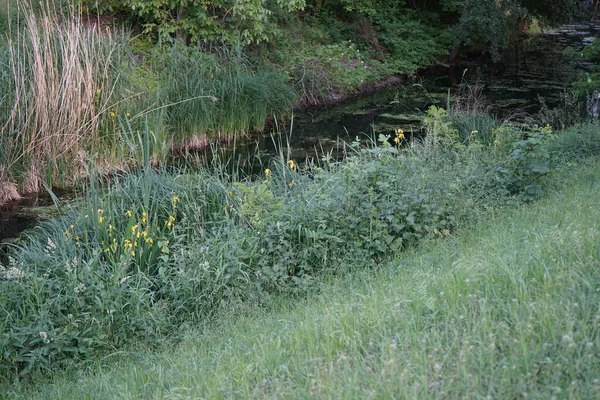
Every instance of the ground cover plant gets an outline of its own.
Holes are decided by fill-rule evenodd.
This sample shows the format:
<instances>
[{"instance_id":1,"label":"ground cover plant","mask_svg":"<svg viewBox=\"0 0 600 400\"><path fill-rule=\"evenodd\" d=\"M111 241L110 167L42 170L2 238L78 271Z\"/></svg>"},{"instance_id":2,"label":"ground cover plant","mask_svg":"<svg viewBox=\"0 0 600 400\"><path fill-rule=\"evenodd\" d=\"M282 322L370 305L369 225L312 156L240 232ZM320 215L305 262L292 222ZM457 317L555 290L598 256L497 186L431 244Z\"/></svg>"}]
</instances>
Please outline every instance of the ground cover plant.
<instances>
[{"instance_id":1,"label":"ground cover plant","mask_svg":"<svg viewBox=\"0 0 600 400\"><path fill-rule=\"evenodd\" d=\"M590 141L596 142L600 132L593 126L578 127L555 137L547 128L502 127L491 144L473 138L470 143L460 142L442 110L433 109L429 112L431 133L425 141L402 150L388 144L405 140L401 130L382 138L379 146L361 147L358 141L350 147L351 154L344 162L300 167L294 160L284 160L269 166L259 180L244 180L212 171L172 172L151 168L148 144L144 148L145 169L116 177L108 189L99 190L92 179L83 207L71 209L63 218L43 223L29 239L15 249L1 271L0 291L3 368L7 376L16 377L33 371L50 370L115 350L135 340L153 347L176 339L179 325L207 320L227 300L263 301L278 293L303 293L323 274L343 270L345 265L375 265L401 251L433 238L450 236L455 229L486 218L486 210L537 198L542 194L541 178L553 168L563 167L595 153L595 147L580 148L575 145L582 130ZM552 151L559 151L561 163L551 165ZM572 146L568 152L558 148L557 140Z\"/></svg>"},{"instance_id":2,"label":"ground cover plant","mask_svg":"<svg viewBox=\"0 0 600 400\"><path fill-rule=\"evenodd\" d=\"M0 383L17 392L21 381L66 369L71 370L138 345L153 349L179 342L187 327L213 322L234 304L268 304L284 295L300 300L324 278L373 268L436 238L451 238L458 230L522 203L538 199L547 191L549 174L568 174L575 165L597 155L600 132L596 126L582 125L557 134L548 126L502 124L481 110L429 108L424 118L425 137L408 140L401 128L349 144L345 160L300 163L284 155L264 167L262 175L245 178L230 169L171 170L161 165L172 149L185 150L212 139L262 129L270 115L284 116L294 104L325 101L331 93L338 97L395 73L408 73L435 61L454 37L450 29L444 29L443 42L432 41L440 16L406 11L403 5L385 1L357 3L341 1L302 15L311 31L298 36L274 29L273 21L299 20L282 10L253 9L264 17L240 42L232 36L204 41L185 31L186 9L177 14L176 25L145 23L148 33L133 37L116 29L100 29L75 15L48 9L25 14L25 30L14 31L0 42L0 84L6 94L0 100L0 202L21 193L90 176L84 196L60 218L43 223L10 251L0 266ZM587 382L597 359L584 357L579 345L596 346L595 325L588 329L593 298L583 296L568 311L573 318L559 341L531 319L516 319L529 313L555 326L565 315L551 299L543 313L518 307L524 281L519 278L507 293L518 300L513 308L467 308L456 300L452 328L432 334L457 359L449 368L421 366L420 386L402 385L416 392L445 390L446 378L459 371L449 387L461 394L475 388L464 378L480 369L505 379L485 395L517 396L509 390L524 387L523 392L592 393L596 386L577 385L578 379ZM458 328L483 315L493 319L497 309L503 310L488 351L466 368L468 354L452 352L464 338ZM416 376L377 356L383 348L360 341L359 352L372 355L362 368L369 374L375 370L413 381ZM430 296L421 302L417 299L401 310L416 311L413 335L442 322ZM288 393L277 385L279 381L294 383L284 372L272 381L243 383L244 396ZM495 20L499 31L507 13L490 3L487 7L471 9ZM539 355L552 356L547 345L576 368L562 374L563 363L540 361ZM392 351L402 346L417 358L422 355L398 336L385 343ZM578 276L563 272L554 286L568 297L570 288L557 284L577 282ZM335 390L311 381L302 381L313 393L329 395ZM334 339L330 354L353 342L350 333ZM224 12L223 27L242 16L217 7L210 12ZM505 348L527 348L530 343L539 353L505 353ZM516 344L495 339L501 333L522 339ZM519 374L538 377L539 387L520 380ZM503 374L495 358L499 356L513 372ZM582 261L582 282L594 280ZM543 346L526 336L530 331L545 339ZM438 283L451 294L455 280ZM454 299L467 295L469 278ZM173 10L160 9L159 17L174 17ZM486 332L467 351L479 350ZM532 272L537 282L546 277L539 268ZM332 367L317 366L337 380ZM492 42L487 52L495 53L501 43ZM256 43L269 37L275 39L265 46ZM549 122L562 118L559 113L547 116ZM476 292L493 293L490 284ZM572 311L585 303L584 315ZM577 383L566 390L566 378ZM168 395L182 395L175 387ZM359 31L360 41L349 40ZM344 5L339 14L332 5Z\"/></svg>"}]
</instances>

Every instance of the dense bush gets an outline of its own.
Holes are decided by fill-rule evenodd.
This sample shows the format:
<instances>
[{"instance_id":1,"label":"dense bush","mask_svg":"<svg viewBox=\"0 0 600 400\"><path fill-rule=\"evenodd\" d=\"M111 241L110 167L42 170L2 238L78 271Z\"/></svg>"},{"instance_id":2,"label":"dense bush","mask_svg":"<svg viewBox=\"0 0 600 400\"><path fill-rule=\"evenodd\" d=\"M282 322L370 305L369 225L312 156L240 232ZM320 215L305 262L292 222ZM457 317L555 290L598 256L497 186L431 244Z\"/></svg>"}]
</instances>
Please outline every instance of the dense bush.
<instances>
[{"instance_id":1,"label":"dense bush","mask_svg":"<svg viewBox=\"0 0 600 400\"><path fill-rule=\"evenodd\" d=\"M272 15L277 12L282 13L288 13L303 9L305 5L304 0L294 0L267 2L255 0L251 1L175 0L167 2L160 0L106 0L101 2L90 0L79 0L82 6L93 10L99 13L121 14L133 19L143 25L146 31L157 33L161 40L170 40L176 37L196 42L217 39L224 39L229 42L255 43L271 39L276 27L271 21Z\"/></svg>"}]
</instances>

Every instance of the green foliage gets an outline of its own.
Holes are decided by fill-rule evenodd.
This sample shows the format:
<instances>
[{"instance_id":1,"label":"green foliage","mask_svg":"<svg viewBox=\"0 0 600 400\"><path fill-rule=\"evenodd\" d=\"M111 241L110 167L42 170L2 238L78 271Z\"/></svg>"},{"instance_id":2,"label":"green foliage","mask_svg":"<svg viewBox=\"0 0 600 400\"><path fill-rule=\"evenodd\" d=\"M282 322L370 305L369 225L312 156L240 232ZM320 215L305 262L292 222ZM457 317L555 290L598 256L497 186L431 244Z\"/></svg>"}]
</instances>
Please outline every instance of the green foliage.
<instances>
[{"instance_id":1,"label":"green foliage","mask_svg":"<svg viewBox=\"0 0 600 400\"><path fill-rule=\"evenodd\" d=\"M392 152L378 152L378 160L373 160L373 154L369 151L345 165L336 175L328 179L328 185L334 186L329 199L319 199L320 208L318 218L326 228L326 233L338 236L343 243L349 244L355 248L361 248L371 256L387 254L417 243L425 238L434 237L450 231L453 227L453 218L446 202L452 191L449 187L434 179L419 179L424 172L423 168L408 162L402 161ZM403 179L394 179L399 175Z\"/></svg>"},{"instance_id":2,"label":"green foliage","mask_svg":"<svg viewBox=\"0 0 600 400\"><path fill-rule=\"evenodd\" d=\"M499 61L499 50L507 45L509 32L507 24L506 15L510 15L512 10L513 5L505 1L497 2L489 0L480 1L472 0L468 0L464 2L459 24L457 26L458 36L461 42L468 46L483 45L485 50L487 50L494 61Z\"/></svg>"},{"instance_id":3,"label":"green foliage","mask_svg":"<svg viewBox=\"0 0 600 400\"><path fill-rule=\"evenodd\" d=\"M552 129L547 125L544 129L535 127L531 132L525 132L520 140L515 141L510 152L510 157L512 161L513 175L513 179L508 189L515 193L521 193L523 200L531 200L537 198L543 193L542 188L538 182L538 179L550 172L550 154L546 142L552 138Z\"/></svg>"},{"instance_id":4,"label":"green foliage","mask_svg":"<svg viewBox=\"0 0 600 400\"><path fill-rule=\"evenodd\" d=\"M222 39L231 43L241 42L246 44L268 41L276 30L274 25L270 22L270 18L276 9L291 12L303 9L305 5L304 0L266 2L259 0L180 0L173 1L157 0L133 0L129 1L113 0L99 2L91 0L83 0L84 4L90 6L100 13L110 12L114 14L120 12L135 16L143 25L147 32L156 32L161 40L169 41L176 37L188 39L195 42Z\"/></svg>"},{"instance_id":5,"label":"green foliage","mask_svg":"<svg viewBox=\"0 0 600 400\"><path fill-rule=\"evenodd\" d=\"M254 303L231 302L211 323L191 327L182 342L157 353L137 347L89 363L83 374L78 366L43 380L38 375L5 388L10 399L153 398L364 398L366 393L376 393L378 398L419 399L491 398L518 399L526 393L528 398L598 398L597 374L600 356L594 349L600 344L597 316L600 293L595 288L598 271L600 165L596 159L591 165L578 167L550 179L555 192L534 206L513 209L488 209L480 222L447 240L433 242L370 269L358 258L343 268L343 274L320 284L318 294L283 296L258 308Z\"/></svg>"},{"instance_id":6,"label":"green foliage","mask_svg":"<svg viewBox=\"0 0 600 400\"><path fill-rule=\"evenodd\" d=\"M564 90L560 95L560 103L555 107L551 109L543 98L539 97L541 108L537 115L537 119L541 125L550 125L553 129L560 130L564 130L581 122L586 118L585 101L583 101L583 96L577 94L575 90L574 92Z\"/></svg>"},{"instance_id":7,"label":"green foliage","mask_svg":"<svg viewBox=\"0 0 600 400\"><path fill-rule=\"evenodd\" d=\"M400 251L435 238L449 236L458 228L484 215L482 210L540 197L542 176L559 166L557 153L563 145L571 155L563 154L563 162L573 162L598 153L597 146L581 150L581 146L597 142L598 130L588 134L582 143L580 131L574 130L555 139L549 128L500 127L494 130L494 141L461 141L443 109L431 109L428 116L431 133L439 138L438 146L415 143L408 150L397 149L384 140L382 147L362 148L359 141L352 146L353 154L342 163L325 164L322 169L309 165L301 172L293 160L273 166L257 181L237 181L206 170L191 174L154 171L150 168L148 134L143 157L146 167L139 172L117 177L107 189L100 191L93 180L82 208L75 208L60 219L43 223L30 237L11 253L9 263L0 269L0 292L1 350L4 367L22 371L59 367L71 359L87 358L139 339L152 346L168 340L167 332L184 323L204 320L224 301L264 299L282 291L301 292L310 288L320 273L336 270L358 259L365 264L380 262Z\"/></svg>"},{"instance_id":8,"label":"green foliage","mask_svg":"<svg viewBox=\"0 0 600 400\"><path fill-rule=\"evenodd\" d=\"M433 64L446 55L455 38L451 28L441 24L437 15L425 13L403 7L397 2L388 2L380 1L375 11L369 18L377 35L378 40L387 52L386 66L391 73L410 74L419 69Z\"/></svg>"},{"instance_id":9,"label":"green foliage","mask_svg":"<svg viewBox=\"0 0 600 400\"><path fill-rule=\"evenodd\" d=\"M295 19L286 22L286 29L280 33L275 41L265 44L263 48L255 49L257 53L250 53L256 64L272 68L274 64L281 70L285 71L289 79L301 95L300 103L312 105L338 99L369 83L373 83L393 73L384 69L381 61L373 59L373 54L361 43L356 41L356 36L350 32L340 32L344 25L332 27L337 23L332 20L330 25L324 26L317 18L306 18L302 21Z\"/></svg>"},{"instance_id":10,"label":"green foliage","mask_svg":"<svg viewBox=\"0 0 600 400\"><path fill-rule=\"evenodd\" d=\"M252 130L262 130L267 119L273 116L281 117L288 113L297 98L291 87L287 84L285 75L272 68L264 67L258 70L252 67L240 52L223 48L219 54L208 54L196 47L186 47L177 45L156 55L156 59L164 59L164 69L160 76L162 86L160 90L160 102L166 109L168 121L177 136L184 137L199 133L207 133L214 135L220 133L248 132Z\"/></svg>"},{"instance_id":11,"label":"green foliage","mask_svg":"<svg viewBox=\"0 0 600 400\"><path fill-rule=\"evenodd\" d=\"M491 148L501 156L495 161L495 163L482 168L490 173L483 173L480 184L488 190L503 190L512 195L518 195L524 200L531 200L540 196L543 192L538 179L551 171L549 144L554 137L550 125L543 128L524 126L519 127L510 125L498 126L495 120L485 113L454 113L451 118L442 108L431 106L424 120L424 124L427 130L427 135L424 142L425 148L432 149L445 149L485 151L485 148Z\"/></svg>"},{"instance_id":12,"label":"green foliage","mask_svg":"<svg viewBox=\"0 0 600 400\"><path fill-rule=\"evenodd\" d=\"M444 56L455 39L449 26L444 26L440 23L438 14L428 13L413 9L402 2L383 0L375 1L338 1L326 2L319 11L319 22L335 41L346 40L352 40L358 42L361 51L382 62L382 65L374 65L373 68L381 68L383 74L413 74L417 69L433 64L440 57Z\"/></svg>"},{"instance_id":13,"label":"green foliage","mask_svg":"<svg viewBox=\"0 0 600 400\"><path fill-rule=\"evenodd\" d=\"M4 94L0 98L0 142L3 148L0 160L0 170L5 171L12 182L22 183L24 191L33 192L41 190L43 180L51 186L56 183L71 184L77 178L87 151L93 153L106 145L101 128L109 108L121 93L113 83L121 78L127 67L124 49L127 36L116 31L111 37L87 28L76 18L59 22L60 17L55 9L43 7L38 11L24 5L20 10L27 17L15 29L14 35L0 44L0 64L4 67L0 77L0 88ZM65 169L74 171L67 176Z\"/></svg>"},{"instance_id":14,"label":"green foliage","mask_svg":"<svg viewBox=\"0 0 600 400\"><path fill-rule=\"evenodd\" d=\"M16 11L13 4L8 0L0 0L0 35L4 35L8 33L11 22L15 17Z\"/></svg>"},{"instance_id":15,"label":"green foliage","mask_svg":"<svg viewBox=\"0 0 600 400\"><path fill-rule=\"evenodd\" d=\"M2 318L11 329L2 333L2 351L5 363L19 366L23 369L56 367L69 358L87 358L93 350L113 348L136 337L151 342L163 325L158 321L169 319L155 295L164 273L164 265L169 259L170 245L177 220L177 206L181 199L174 194L174 183L156 174L145 173L138 176L130 176L118 181L106 195L100 196L93 185L89 188L86 207L79 212L72 211L62 219L43 223L21 252L19 260L11 259L9 269L13 271L11 279L5 273L2 278L3 310L12 310Z\"/></svg>"},{"instance_id":16,"label":"green foliage","mask_svg":"<svg viewBox=\"0 0 600 400\"><path fill-rule=\"evenodd\" d=\"M74 359L87 358L99 349L120 345L131 339L131 333L144 325L151 329L157 329L134 312L142 308L148 309L150 303L148 282L128 278L123 267L115 270L98 261L100 254L96 253L91 257L81 258L82 252L63 242L55 242L47 236L46 246L41 243L37 249L30 247L30 255L22 254L21 261L12 261L8 269L13 271L12 277L4 273L2 283L2 302L5 310L10 310L9 314L3 314L5 328L2 337L3 363L17 366L24 371L41 368L58 367L67 358ZM57 237L62 226L55 223L43 226L42 231L52 237ZM33 263L27 266L23 262Z\"/></svg>"},{"instance_id":17,"label":"green foliage","mask_svg":"<svg viewBox=\"0 0 600 400\"><path fill-rule=\"evenodd\" d=\"M270 182L267 178L262 184L250 185L245 183L237 182L233 184L234 191L231 195L232 199L231 211L236 215L252 229L260 231L264 231L268 224L274 222L273 217L281 213L281 199L276 196L272 191L270 187Z\"/></svg>"},{"instance_id":18,"label":"green foliage","mask_svg":"<svg viewBox=\"0 0 600 400\"><path fill-rule=\"evenodd\" d=\"M576 0L515 0L516 4L530 14L540 19L545 23L550 24L558 24L567 22L574 16L580 2Z\"/></svg>"},{"instance_id":19,"label":"green foliage","mask_svg":"<svg viewBox=\"0 0 600 400\"><path fill-rule=\"evenodd\" d=\"M466 144L472 144L477 143L486 146L492 146L496 138L495 130L498 126L498 121L487 113L453 113L450 118L453 127L456 129L458 137L457 139L459 143Z\"/></svg>"},{"instance_id":20,"label":"green foliage","mask_svg":"<svg viewBox=\"0 0 600 400\"><path fill-rule=\"evenodd\" d=\"M194 134L237 133L261 128L269 114L283 115L297 100L286 79L293 76L309 101L345 93L393 73L411 73L442 55L453 36L432 14L410 11L402 1L328 2L313 21L314 28L293 38L275 30L274 20L291 20L290 12L303 6L303 2L221 1L111 1L93 4L107 11L132 15L167 42L177 36L187 42L201 42L202 47L176 45L154 48L136 38L136 55L126 43L105 47L113 59L101 69L109 78L88 90L97 135L80 137L83 155L97 153L101 161L126 162L144 166L139 172L118 176L105 192L91 186L84 204L59 220L45 223L13 252L7 266L0 267L0 351L3 367L21 371L59 367L72 359L89 358L137 340L156 345L183 323L203 321L223 302L265 298L282 291L301 292L310 288L318 275L359 259L370 265L435 237L444 237L481 215L476 212L520 199L529 200L542 194L540 178L550 171L553 152L560 148L548 129L501 127L487 114L450 112L432 106L425 117L427 134L422 144L416 138L408 150L388 145L364 149L357 142L349 159L300 172L293 161L270 166L274 171L256 181L241 181L211 172L169 174L150 170L151 161L166 159L173 135L183 139ZM470 15L462 15L463 42L483 43L493 51L502 46L508 9L503 2L467 3ZM248 47L257 54L274 51L257 66L248 60L242 46L215 46L215 42L254 43L275 37L281 40L264 47ZM590 149L582 150L579 141L565 137L562 142L574 160L597 151L593 137L586 142ZM0 83L12 97L9 51L5 47L1 57ZM0 160L22 156L19 151L8 153L6 144L19 130L1 136ZM442 29L444 38L433 39Z\"/></svg>"},{"instance_id":21,"label":"green foliage","mask_svg":"<svg viewBox=\"0 0 600 400\"><path fill-rule=\"evenodd\" d=\"M213 54L202 51L197 47L178 45L154 48L147 36L133 39L116 28L107 36L89 28L77 18L69 19L69 24L58 24L59 16L52 10L44 10L39 18L32 10L29 30L9 41L0 44L0 86L5 94L0 97L0 178L31 192L42 190L42 181L51 186L68 185L87 175L87 161L95 155L101 164L109 168L119 165L144 162L142 150L147 133L150 146L150 157L154 162L165 161L173 148L173 138L184 140L194 136L211 137L260 130L271 116L281 117L288 113L297 97L287 81L288 77L279 70L265 66L256 69L242 52L224 46ZM78 78L80 90L76 91L68 84ZM45 38L34 48L32 43L41 37Z\"/></svg>"},{"instance_id":22,"label":"green foliage","mask_svg":"<svg viewBox=\"0 0 600 400\"><path fill-rule=\"evenodd\" d=\"M452 121L450 121L447 111L440 107L434 106L430 106L423 120L423 124L427 132L425 142L426 147L431 148L436 148L440 146L440 144L447 145L453 144L459 140L459 132L452 127Z\"/></svg>"},{"instance_id":23,"label":"green foliage","mask_svg":"<svg viewBox=\"0 0 600 400\"><path fill-rule=\"evenodd\" d=\"M348 41L341 44L326 45L315 48L313 52L302 55L302 59L298 59L298 64L293 72L294 76L302 85L304 96L314 100L326 98L328 95L348 92L357 89L367 82L374 79L373 73L369 71L370 62L358 50L355 43Z\"/></svg>"},{"instance_id":24,"label":"green foliage","mask_svg":"<svg viewBox=\"0 0 600 400\"><path fill-rule=\"evenodd\" d=\"M591 71L582 73L579 76L572 84L572 89L574 93L579 99L587 97L588 107L591 105L591 102L596 101L592 97L598 90L600 87L600 40L596 39L592 43L591 45L586 47L579 52L585 59L592 63Z\"/></svg>"},{"instance_id":25,"label":"green foliage","mask_svg":"<svg viewBox=\"0 0 600 400\"><path fill-rule=\"evenodd\" d=\"M553 167L568 166L583 162L600 154L600 129L597 125L586 124L574 126L563 132L556 134L552 141L548 142L548 151L550 154L550 160Z\"/></svg>"},{"instance_id":26,"label":"green foliage","mask_svg":"<svg viewBox=\"0 0 600 400\"><path fill-rule=\"evenodd\" d=\"M458 16L458 22L455 27L458 40L458 44L474 47L480 47L489 54L494 62L498 61L500 57L500 50L508 45L510 39L519 33L520 23L534 17L547 24L555 24L567 22L574 15L576 8L576 0L553 0L549 1L539 0L442 0L440 5L442 9Z\"/></svg>"}]
</instances>

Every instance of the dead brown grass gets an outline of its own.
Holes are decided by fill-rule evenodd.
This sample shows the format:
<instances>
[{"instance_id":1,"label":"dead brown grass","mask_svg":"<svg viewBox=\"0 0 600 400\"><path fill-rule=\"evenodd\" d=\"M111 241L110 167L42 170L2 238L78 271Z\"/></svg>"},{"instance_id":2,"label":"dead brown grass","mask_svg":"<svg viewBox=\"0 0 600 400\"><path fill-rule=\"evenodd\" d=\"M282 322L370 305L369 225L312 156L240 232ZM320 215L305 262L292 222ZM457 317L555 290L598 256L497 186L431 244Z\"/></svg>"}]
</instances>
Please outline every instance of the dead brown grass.
<instances>
[{"instance_id":1,"label":"dead brown grass","mask_svg":"<svg viewBox=\"0 0 600 400\"><path fill-rule=\"evenodd\" d=\"M79 18L59 16L51 6L47 6L41 13L30 12L31 5L24 4L24 31L9 42L10 64L12 75L13 102L7 119L0 128L0 141L5 148L0 164L7 170L18 164L25 165L27 172L23 179L23 190L30 191L40 187L40 176L56 177L60 175L78 177L79 174L60 174L59 168L71 168L81 171L81 153L99 142L98 126L100 117L108 108L105 93L112 91L109 80L111 57L114 51L109 31L100 32L98 26L82 22Z\"/></svg>"},{"instance_id":2,"label":"dead brown grass","mask_svg":"<svg viewBox=\"0 0 600 400\"><path fill-rule=\"evenodd\" d=\"M23 181L22 188L23 193L34 193L43 191L44 187L40 167L35 163L31 163L28 168L27 172Z\"/></svg>"},{"instance_id":3,"label":"dead brown grass","mask_svg":"<svg viewBox=\"0 0 600 400\"><path fill-rule=\"evenodd\" d=\"M0 205L5 204L9 202L19 200L21 197L18 191L17 185L13 182L9 181L5 172L0 172Z\"/></svg>"}]
</instances>

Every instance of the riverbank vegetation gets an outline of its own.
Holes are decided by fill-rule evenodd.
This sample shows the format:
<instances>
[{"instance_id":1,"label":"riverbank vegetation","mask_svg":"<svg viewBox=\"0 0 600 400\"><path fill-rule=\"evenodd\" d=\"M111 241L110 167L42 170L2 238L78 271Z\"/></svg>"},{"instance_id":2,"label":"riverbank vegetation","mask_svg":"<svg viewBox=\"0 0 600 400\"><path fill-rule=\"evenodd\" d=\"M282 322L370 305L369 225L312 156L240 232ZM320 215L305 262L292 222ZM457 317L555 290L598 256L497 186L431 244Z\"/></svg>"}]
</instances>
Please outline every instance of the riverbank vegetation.
<instances>
[{"instance_id":1,"label":"riverbank vegetation","mask_svg":"<svg viewBox=\"0 0 600 400\"><path fill-rule=\"evenodd\" d=\"M514 31L525 28L530 17L553 24L574 14L575 2L557 1L553 7L541 7L537 1L480 2L476 1L403 2L379 0L360 1L276 2L248 1L177 1L166 4L154 1L52 2L40 3L12 0L3 0L0 9L0 64L3 68L0 77L0 202L10 201L21 193L40 191L46 186L68 187L88 174L89 159L94 158L100 170L106 172L140 161L131 150L148 129L154 163L163 162L173 149L195 149L208 143L262 130L272 118L284 119L293 108L336 102L394 76L407 75L434 64L443 64L465 51L481 51L491 60L499 60L502 49L519 38Z\"/></svg>"},{"instance_id":2,"label":"riverbank vegetation","mask_svg":"<svg viewBox=\"0 0 600 400\"><path fill-rule=\"evenodd\" d=\"M68 205L56 200L61 216L41 223L1 256L0 277L0 385L13 397L28 391L27 386L93 366L140 347L146 351L163 350L181 343L198 355L211 345L224 349L217 338L198 344L190 338L204 324L206 338L245 319L235 314L235 309L260 315L260 309L310 300L328 280L352 283L358 293L369 291L371 281L379 294L362 304L365 314L346 324L351 309L340 303L342 297L329 297L342 314L338 322L317 327L317 336L295 337L305 350L287 366L275 351L253 372L241 358L229 357L231 377L196 385L154 386L146 381L152 371L122 375L131 381L131 395L183 395L178 388L218 395L226 392L213 382L227 382L229 389L247 395L329 395L354 372L357 386L347 386L350 395L381 383L375 375L384 377L388 393L401 387L412 391L392 396L454 393L514 397L518 393L593 393L599 385L588 382L599 360L583 353L598 345L594 273L594 185L600 149L599 125L580 123L555 132L550 125L499 120L488 114L475 95L449 95L446 109L431 105L424 114L422 135L397 128L371 133L344 145L344 158L293 159L283 145L274 159L255 158L261 172L257 175L216 156L210 165L175 168L164 162L174 152L184 156L211 141L246 135L288 115L293 107L324 102L396 74L409 74L422 67L442 62L465 46L485 52L491 61L500 56L505 42L494 43L480 27L489 24L496 39L505 38L510 24L532 15L550 22L568 13L549 14L534 1L489 2L455 1L398 3L385 1L337 2L190 2L123 2L116 0L101 3L112 13L108 26L68 8L18 9L4 20L9 30L0 43L1 85L0 201L46 187L84 182L81 195ZM587 215L576 214L578 198L564 182L571 173ZM506 221L503 238L484 230L489 221ZM116 378L88 386L98 397ZM470 233L490 238L474 250ZM560 214L552 201L560 198L571 208ZM535 224L546 211L554 219L546 225ZM65 397L70 389L57 385L56 397ZM178 385L175 375L155 382ZM324 302L314 313L333 313ZM398 320L396 312L406 315L411 324ZM232 330L232 339L251 346ZM563 221L566 214L578 220L571 225ZM211 361L222 363L225 350ZM133 25L127 30L117 23L124 21ZM398 272L398 259L408 266ZM397 291L409 297L388 296Z\"/></svg>"},{"instance_id":3,"label":"riverbank vegetation","mask_svg":"<svg viewBox=\"0 0 600 400\"><path fill-rule=\"evenodd\" d=\"M139 172L119 174L102 190L92 178L82 205L67 209L64 217L41 224L25 241L15 248L3 269L0 290L3 367L10 377L41 370L52 370L114 351L135 341L151 347L175 341L182 326L203 322L230 301L261 302L281 293L300 294L313 288L323 274L344 274L349 269L371 267L421 243L452 236L456 230L487 218L491 210L505 210L524 201L534 200L543 194L544 176L552 172L562 172L598 153L600 130L595 126L579 126L556 135L548 128L497 125L486 132L454 130L444 109L432 107L425 121L429 135L403 149L389 144L406 141L403 131L379 137L379 145L362 146L359 141L349 145L345 161L298 166L295 160L284 158L267 166L258 181L208 169L196 172L157 170L149 163L149 133L145 133L144 166Z\"/></svg>"},{"instance_id":4,"label":"riverbank vegetation","mask_svg":"<svg viewBox=\"0 0 600 400\"><path fill-rule=\"evenodd\" d=\"M597 159L566 169L546 180L550 194L545 198L514 210L488 209L482 221L446 239L426 242L422 248L410 250L379 266L345 265L337 276L318 286L319 291L300 297L284 296L257 307L254 303L230 301L218 318L190 329L177 346L158 353L137 345L92 362L86 369L76 368L30 387L26 382L15 385L8 393L14 399L42 398L53 399L273 398L553 398L597 398L600 394L598 347L600 343L598 306L600 301L598 289L599 198L600 166ZM574 136L566 135L560 141L573 140Z\"/></svg>"}]
</instances>

